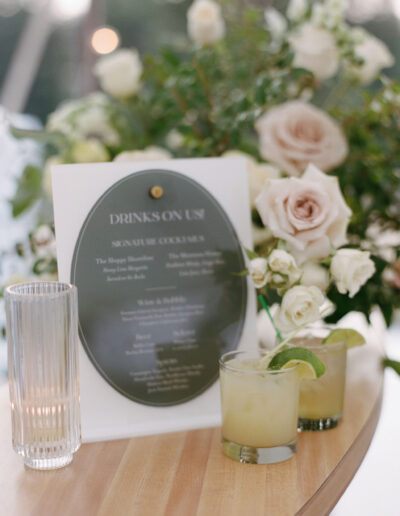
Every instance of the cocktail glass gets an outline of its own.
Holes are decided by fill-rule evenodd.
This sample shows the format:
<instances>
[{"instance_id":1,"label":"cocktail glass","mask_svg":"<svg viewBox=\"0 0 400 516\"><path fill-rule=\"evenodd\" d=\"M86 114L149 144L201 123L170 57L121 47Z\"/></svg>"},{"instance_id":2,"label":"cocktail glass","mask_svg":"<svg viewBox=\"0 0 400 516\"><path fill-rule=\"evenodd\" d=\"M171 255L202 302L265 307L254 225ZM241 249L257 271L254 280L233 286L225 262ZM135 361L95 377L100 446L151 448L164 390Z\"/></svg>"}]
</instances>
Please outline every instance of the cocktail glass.
<instances>
[{"instance_id":1,"label":"cocktail glass","mask_svg":"<svg viewBox=\"0 0 400 516\"><path fill-rule=\"evenodd\" d=\"M259 464L265 464L283 461L293 456L296 451L299 386L299 379L295 367L274 371L269 370L259 362L263 355L258 352L233 351L222 356L220 360L220 371L222 418L222 445L223 453L229 457L240 462Z\"/></svg>"},{"instance_id":2,"label":"cocktail glass","mask_svg":"<svg viewBox=\"0 0 400 516\"><path fill-rule=\"evenodd\" d=\"M326 371L320 378L311 380L300 379L299 426L300 430L324 430L335 428L339 423L342 417L344 401L347 354L347 347L345 341L326 344L322 344L323 340L330 332L331 328L312 328L295 337L291 342L293 346L300 346L311 350L323 361L326 367Z\"/></svg>"}]
</instances>

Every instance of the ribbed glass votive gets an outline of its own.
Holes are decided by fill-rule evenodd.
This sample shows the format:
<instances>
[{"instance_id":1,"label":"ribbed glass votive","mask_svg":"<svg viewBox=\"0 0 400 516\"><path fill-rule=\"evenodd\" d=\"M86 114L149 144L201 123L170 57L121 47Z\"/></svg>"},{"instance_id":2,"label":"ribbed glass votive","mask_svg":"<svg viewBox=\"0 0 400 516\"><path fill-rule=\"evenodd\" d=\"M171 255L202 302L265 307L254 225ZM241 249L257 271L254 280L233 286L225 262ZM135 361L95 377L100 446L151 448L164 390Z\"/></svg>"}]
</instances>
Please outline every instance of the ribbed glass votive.
<instances>
[{"instance_id":1,"label":"ribbed glass votive","mask_svg":"<svg viewBox=\"0 0 400 516\"><path fill-rule=\"evenodd\" d=\"M5 292L7 328L10 401L12 421L12 439L14 450L22 456L26 465L36 469L50 469L63 467L72 461L73 453L79 448L81 441L79 395L77 290L75 286L69 284L56 282L33 282L9 286Z\"/></svg>"}]
</instances>

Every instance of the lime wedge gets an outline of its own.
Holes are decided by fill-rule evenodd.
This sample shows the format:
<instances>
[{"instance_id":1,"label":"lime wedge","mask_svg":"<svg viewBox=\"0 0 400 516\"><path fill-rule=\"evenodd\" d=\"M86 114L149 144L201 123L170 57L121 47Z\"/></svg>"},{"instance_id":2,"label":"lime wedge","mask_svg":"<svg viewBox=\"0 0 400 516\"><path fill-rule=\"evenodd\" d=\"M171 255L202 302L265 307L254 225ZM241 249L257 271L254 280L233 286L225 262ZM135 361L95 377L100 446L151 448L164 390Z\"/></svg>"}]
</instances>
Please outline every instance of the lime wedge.
<instances>
[{"instance_id":1,"label":"lime wedge","mask_svg":"<svg viewBox=\"0 0 400 516\"><path fill-rule=\"evenodd\" d=\"M275 355L269 364L268 369L276 370L285 369L298 365L297 371L301 379L316 379L323 375L326 369L324 364L312 351L304 348L296 347L281 351Z\"/></svg>"},{"instance_id":2,"label":"lime wedge","mask_svg":"<svg viewBox=\"0 0 400 516\"><path fill-rule=\"evenodd\" d=\"M345 342L348 349L362 345L366 342L364 337L357 331L353 329L343 329L339 328L332 331L322 342L322 344L332 344L341 342Z\"/></svg>"}]
</instances>

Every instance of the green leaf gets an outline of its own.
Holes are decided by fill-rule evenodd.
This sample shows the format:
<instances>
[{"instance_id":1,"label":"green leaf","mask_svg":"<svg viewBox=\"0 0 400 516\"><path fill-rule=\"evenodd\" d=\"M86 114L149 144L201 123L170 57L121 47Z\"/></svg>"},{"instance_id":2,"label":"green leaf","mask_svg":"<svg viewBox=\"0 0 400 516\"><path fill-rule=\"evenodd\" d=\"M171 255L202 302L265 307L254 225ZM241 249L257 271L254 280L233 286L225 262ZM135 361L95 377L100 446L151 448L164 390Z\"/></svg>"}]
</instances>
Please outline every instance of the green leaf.
<instances>
[{"instance_id":1,"label":"green leaf","mask_svg":"<svg viewBox=\"0 0 400 516\"><path fill-rule=\"evenodd\" d=\"M259 257L259 256L256 252L249 249L245 248L245 252L247 256L250 260L252 260Z\"/></svg>"},{"instance_id":2,"label":"green leaf","mask_svg":"<svg viewBox=\"0 0 400 516\"><path fill-rule=\"evenodd\" d=\"M384 358L386 359L383 359L382 363L384 367L388 367L392 368L400 377L400 362L388 358Z\"/></svg>"},{"instance_id":3,"label":"green leaf","mask_svg":"<svg viewBox=\"0 0 400 516\"><path fill-rule=\"evenodd\" d=\"M247 268L242 271L237 273L230 273L234 276L238 277L247 276L249 274L249 270Z\"/></svg>"},{"instance_id":4,"label":"green leaf","mask_svg":"<svg viewBox=\"0 0 400 516\"><path fill-rule=\"evenodd\" d=\"M10 126L10 132L14 138L19 139L30 139L36 141L40 143L52 143L56 146L66 139L61 133L57 132L49 132L45 130L35 130L21 129L14 126Z\"/></svg>"},{"instance_id":5,"label":"green leaf","mask_svg":"<svg viewBox=\"0 0 400 516\"><path fill-rule=\"evenodd\" d=\"M18 182L17 189L14 198L10 200L12 207L12 213L14 217L18 216L31 206L41 195L42 191L42 173L40 169L29 164L24 170Z\"/></svg>"},{"instance_id":6,"label":"green leaf","mask_svg":"<svg viewBox=\"0 0 400 516\"><path fill-rule=\"evenodd\" d=\"M38 275L45 273L49 273L51 274L56 272L57 270L57 261L54 259L41 258L35 262L32 269L35 274Z\"/></svg>"}]
</instances>

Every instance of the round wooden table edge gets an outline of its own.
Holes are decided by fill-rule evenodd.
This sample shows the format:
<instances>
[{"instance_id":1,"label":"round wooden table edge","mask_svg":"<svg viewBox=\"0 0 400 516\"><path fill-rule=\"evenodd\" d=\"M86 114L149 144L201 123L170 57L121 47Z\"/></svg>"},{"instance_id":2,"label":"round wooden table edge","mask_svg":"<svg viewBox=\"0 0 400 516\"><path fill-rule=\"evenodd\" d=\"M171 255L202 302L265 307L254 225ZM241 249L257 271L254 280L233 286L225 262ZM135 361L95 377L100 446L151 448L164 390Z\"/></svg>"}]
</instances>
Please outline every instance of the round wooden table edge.
<instances>
[{"instance_id":1,"label":"round wooden table edge","mask_svg":"<svg viewBox=\"0 0 400 516\"><path fill-rule=\"evenodd\" d=\"M361 430L359 434L335 468L309 500L297 512L295 516L314 516L317 514L320 516L328 516L347 488L361 464L368 450L372 440L378 423L382 405L383 393L383 375L382 375L379 393L366 423Z\"/></svg>"}]
</instances>

